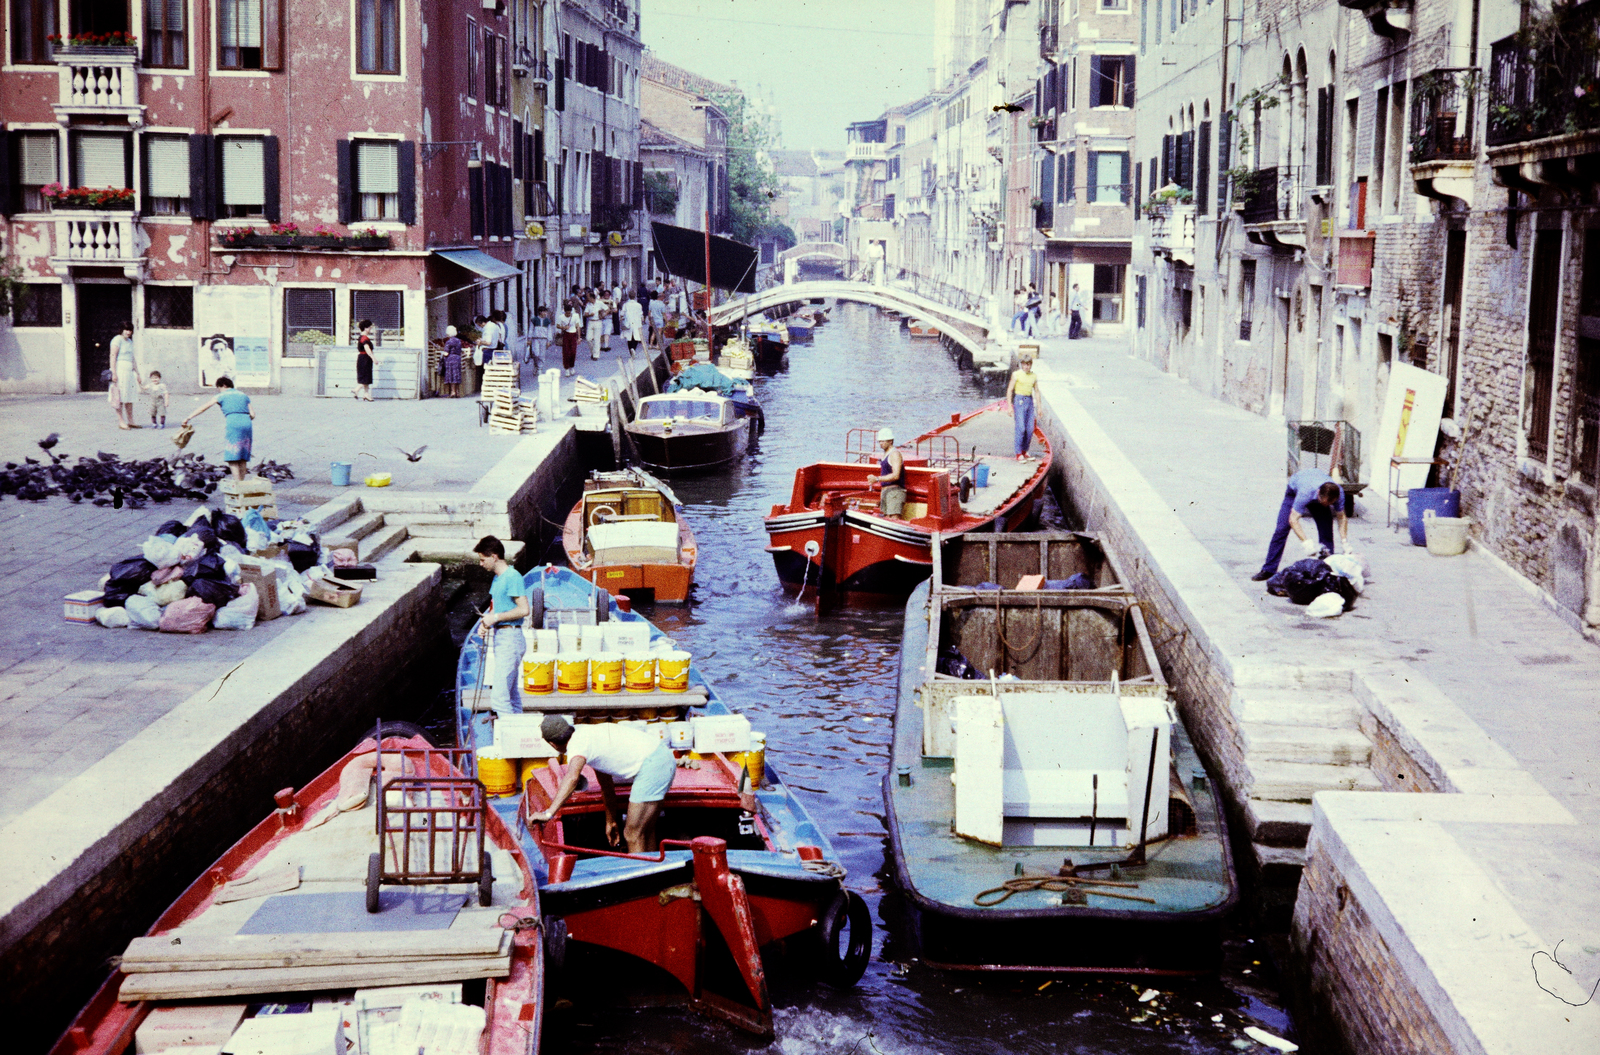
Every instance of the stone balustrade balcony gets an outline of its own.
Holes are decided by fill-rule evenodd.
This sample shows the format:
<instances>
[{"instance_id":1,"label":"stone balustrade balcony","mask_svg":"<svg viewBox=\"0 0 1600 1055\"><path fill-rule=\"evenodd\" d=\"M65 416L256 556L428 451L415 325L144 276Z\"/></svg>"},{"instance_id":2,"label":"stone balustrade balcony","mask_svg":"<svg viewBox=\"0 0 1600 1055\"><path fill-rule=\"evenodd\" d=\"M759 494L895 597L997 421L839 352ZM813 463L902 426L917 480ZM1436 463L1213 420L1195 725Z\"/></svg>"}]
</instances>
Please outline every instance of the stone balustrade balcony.
<instances>
[{"instance_id":1,"label":"stone balustrade balcony","mask_svg":"<svg viewBox=\"0 0 1600 1055\"><path fill-rule=\"evenodd\" d=\"M121 268L127 278L136 279L140 277L145 258L145 243L137 217L130 211L69 210L56 212L53 217L54 237L50 262L57 274L66 277L72 267L98 267Z\"/></svg>"},{"instance_id":2,"label":"stone balustrade balcony","mask_svg":"<svg viewBox=\"0 0 1600 1055\"><path fill-rule=\"evenodd\" d=\"M59 48L55 54L60 76L59 102L52 105L59 122L66 124L76 117L123 118L136 127L143 124L145 108L141 103L138 71L139 57L136 48Z\"/></svg>"}]
</instances>

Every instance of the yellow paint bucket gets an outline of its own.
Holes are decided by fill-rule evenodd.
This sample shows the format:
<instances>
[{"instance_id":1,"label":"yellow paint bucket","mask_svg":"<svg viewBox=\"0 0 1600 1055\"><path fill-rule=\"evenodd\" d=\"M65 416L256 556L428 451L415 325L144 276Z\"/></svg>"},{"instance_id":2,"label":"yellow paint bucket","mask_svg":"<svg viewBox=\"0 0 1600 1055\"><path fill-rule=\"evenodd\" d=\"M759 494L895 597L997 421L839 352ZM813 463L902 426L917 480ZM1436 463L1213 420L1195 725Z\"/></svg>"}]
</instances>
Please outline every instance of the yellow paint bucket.
<instances>
[{"instance_id":1,"label":"yellow paint bucket","mask_svg":"<svg viewBox=\"0 0 1600 1055\"><path fill-rule=\"evenodd\" d=\"M659 687L662 692L679 693L685 692L688 686L690 657L688 652L677 650L657 656L657 664L659 676Z\"/></svg>"},{"instance_id":2,"label":"yellow paint bucket","mask_svg":"<svg viewBox=\"0 0 1600 1055\"><path fill-rule=\"evenodd\" d=\"M535 773L541 770L547 769L549 760L545 758L521 759L520 770L520 783L523 787L527 786Z\"/></svg>"},{"instance_id":3,"label":"yellow paint bucket","mask_svg":"<svg viewBox=\"0 0 1600 1055\"><path fill-rule=\"evenodd\" d=\"M556 662L555 657L540 654L534 658L524 660L522 666L523 672L524 692L534 695L541 695L553 693L555 689L555 672Z\"/></svg>"},{"instance_id":4,"label":"yellow paint bucket","mask_svg":"<svg viewBox=\"0 0 1600 1055\"><path fill-rule=\"evenodd\" d=\"M593 657L590 664L590 683L593 692L607 694L618 693L622 691L624 674L624 659L620 654L612 652L600 652Z\"/></svg>"},{"instance_id":5,"label":"yellow paint bucket","mask_svg":"<svg viewBox=\"0 0 1600 1055\"><path fill-rule=\"evenodd\" d=\"M625 685L628 692L637 693L653 692L655 688L656 658L651 654L635 654L624 657Z\"/></svg>"},{"instance_id":6,"label":"yellow paint bucket","mask_svg":"<svg viewBox=\"0 0 1600 1055\"><path fill-rule=\"evenodd\" d=\"M477 766L478 778L483 784L489 796L502 797L515 794L518 786L518 774L515 760L503 758L492 749L485 748L477 753Z\"/></svg>"},{"instance_id":7,"label":"yellow paint bucket","mask_svg":"<svg viewBox=\"0 0 1600 1055\"><path fill-rule=\"evenodd\" d=\"M589 660L587 656L567 654L556 657L556 681L559 692L569 694L579 694L589 690Z\"/></svg>"},{"instance_id":8,"label":"yellow paint bucket","mask_svg":"<svg viewBox=\"0 0 1600 1055\"><path fill-rule=\"evenodd\" d=\"M753 786L760 787L764 782L764 759L766 744L766 736L763 732L752 731L749 735L750 749L744 753L743 764L749 773Z\"/></svg>"}]
</instances>

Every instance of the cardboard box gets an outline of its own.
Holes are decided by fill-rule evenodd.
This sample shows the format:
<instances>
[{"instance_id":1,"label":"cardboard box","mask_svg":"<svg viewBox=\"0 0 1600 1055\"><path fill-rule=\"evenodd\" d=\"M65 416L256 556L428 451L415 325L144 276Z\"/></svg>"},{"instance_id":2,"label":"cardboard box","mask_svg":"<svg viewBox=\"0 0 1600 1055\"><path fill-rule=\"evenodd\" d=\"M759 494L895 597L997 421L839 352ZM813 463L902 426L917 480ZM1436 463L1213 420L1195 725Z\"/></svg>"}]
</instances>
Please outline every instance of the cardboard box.
<instances>
[{"instance_id":1,"label":"cardboard box","mask_svg":"<svg viewBox=\"0 0 1600 1055\"><path fill-rule=\"evenodd\" d=\"M214 1050L228 1040L242 1021L247 1004L156 1006L135 1031L135 1055L148 1055L173 1049L209 1048Z\"/></svg>"},{"instance_id":2,"label":"cardboard box","mask_svg":"<svg viewBox=\"0 0 1600 1055\"><path fill-rule=\"evenodd\" d=\"M544 716L541 712L498 716L495 722L495 747L503 757L521 759L554 757L558 753L540 735L539 728Z\"/></svg>"},{"instance_id":3,"label":"cardboard box","mask_svg":"<svg viewBox=\"0 0 1600 1055\"><path fill-rule=\"evenodd\" d=\"M337 580L321 579L312 581L305 592L308 600L321 604L335 607L348 608L359 602L363 587Z\"/></svg>"},{"instance_id":4,"label":"cardboard box","mask_svg":"<svg viewBox=\"0 0 1600 1055\"><path fill-rule=\"evenodd\" d=\"M64 619L69 622L80 623L95 623L95 612L103 607L103 591L96 589L89 589L76 592L65 596L63 600L64 606Z\"/></svg>"},{"instance_id":5,"label":"cardboard box","mask_svg":"<svg viewBox=\"0 0 1600 1055\"><path fill-rule=\"evenodd\" d=\"M265 567L260 563L248 559L240 561L241 585L246 584L253 585L256 589L259 603L257 621L269 621L277 618L282 614L278 590L278 578L275 570Z\"/></svg>"},{"instance_id":6,"label":"cardboard box","mask_svg":"<svg viewBox=\"0 0 1600 1055\"><path fill-rule=\"evenodd\" d=\"M741 715L713 715L693 718L694 751L701 754L749 751L750 727L749 719Z\"/></svg>"},{"instance_id":7,"label":"cardboard box","mask_svg":"<svg viewBox=\"0 0 1600 1055\"><path fill-rule=\"evenodd\" d=\"M345 1055L342 1009L334 1006L313 1008L309 1013L260 1016L243 1021L222 1047L224 1055Z\"/></svg>"}]
</instances>

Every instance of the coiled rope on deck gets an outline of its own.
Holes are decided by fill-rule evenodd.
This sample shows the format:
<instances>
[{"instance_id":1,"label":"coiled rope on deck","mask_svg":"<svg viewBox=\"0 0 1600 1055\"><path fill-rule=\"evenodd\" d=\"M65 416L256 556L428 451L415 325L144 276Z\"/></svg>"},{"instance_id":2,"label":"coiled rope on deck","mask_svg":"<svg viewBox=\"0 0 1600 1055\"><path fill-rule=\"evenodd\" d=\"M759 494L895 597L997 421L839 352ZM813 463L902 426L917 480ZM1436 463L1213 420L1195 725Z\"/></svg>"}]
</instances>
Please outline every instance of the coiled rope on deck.
<instances>
[{"instance_id":1,"label":"coiled rope on deck","mask_svg":"<svg viewBox=\"0 0 1600 1055\"><path fill-rule=\"evenodd\" d=\"M981 907L993 907L1002 903L1014 894L1041 890L1060 893L1074 890L1105 897L1155 904L1155 899L1138 895L1118 893L1100 888L1108 887L1137 889L1140 884L1107 880L1085 879L1073 876L1024 874L1007 880L1000 885L980 892L974 896L973 903Z\"/></svg>"}]
</instances>

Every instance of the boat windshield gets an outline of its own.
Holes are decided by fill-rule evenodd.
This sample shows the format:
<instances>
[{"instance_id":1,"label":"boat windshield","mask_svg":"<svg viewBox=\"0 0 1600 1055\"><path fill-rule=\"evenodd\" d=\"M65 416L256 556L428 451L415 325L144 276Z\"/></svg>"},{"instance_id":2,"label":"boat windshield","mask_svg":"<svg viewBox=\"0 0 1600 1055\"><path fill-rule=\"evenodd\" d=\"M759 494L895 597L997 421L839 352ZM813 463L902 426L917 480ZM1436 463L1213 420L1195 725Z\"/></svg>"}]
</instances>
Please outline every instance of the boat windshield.
<instances>
[{"instance_id":1,"label":"boat windshield","mask_svg":"<svg viewBox=\"0 0 1600 1055\"><path fill-rule=\"evenodd\" d=\"M673 400L647 400L641 406L641 420L659 420L674 419L712 421L719 421L721 417L721 405L715 402L698 400L677 399Z\"/></svg>"}]
</instances>

